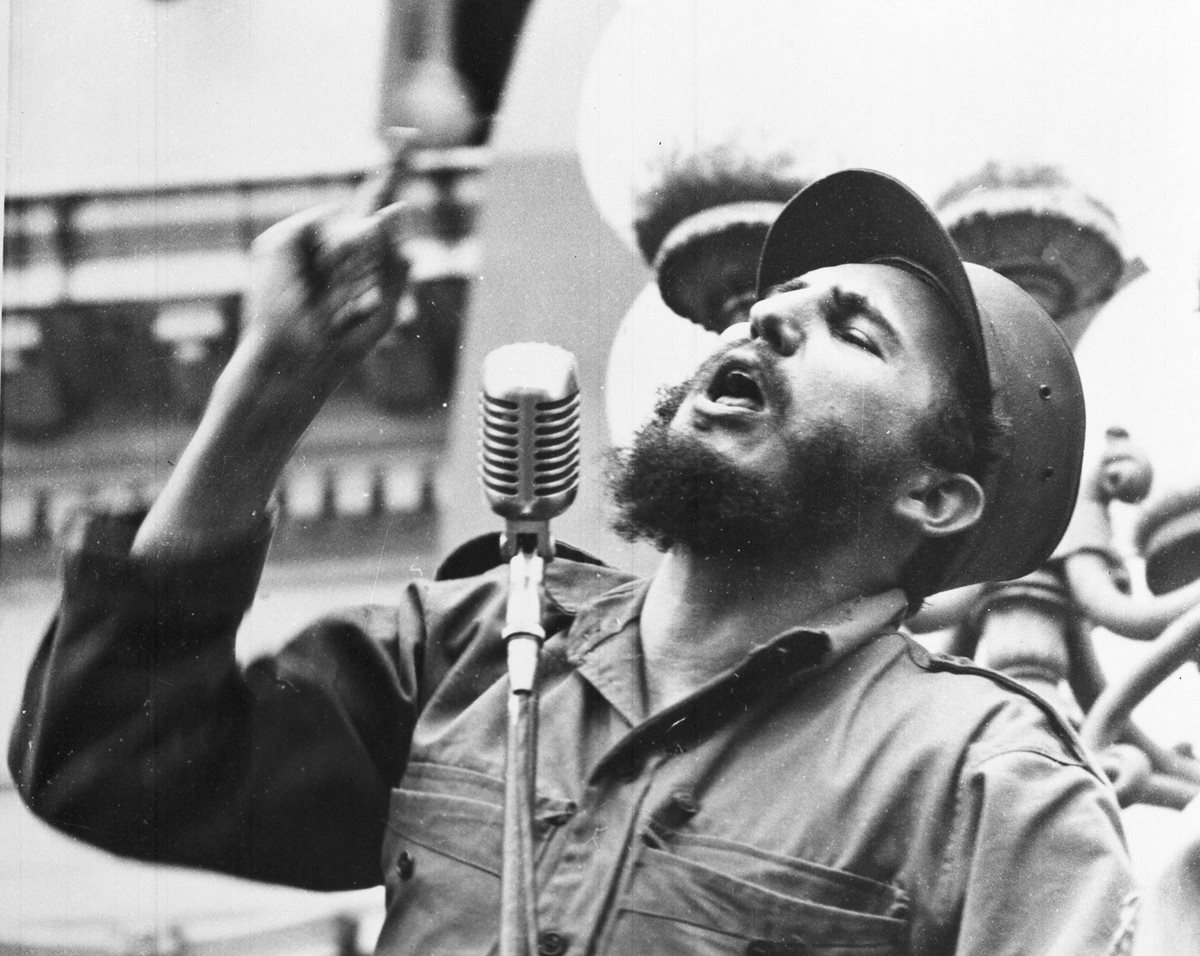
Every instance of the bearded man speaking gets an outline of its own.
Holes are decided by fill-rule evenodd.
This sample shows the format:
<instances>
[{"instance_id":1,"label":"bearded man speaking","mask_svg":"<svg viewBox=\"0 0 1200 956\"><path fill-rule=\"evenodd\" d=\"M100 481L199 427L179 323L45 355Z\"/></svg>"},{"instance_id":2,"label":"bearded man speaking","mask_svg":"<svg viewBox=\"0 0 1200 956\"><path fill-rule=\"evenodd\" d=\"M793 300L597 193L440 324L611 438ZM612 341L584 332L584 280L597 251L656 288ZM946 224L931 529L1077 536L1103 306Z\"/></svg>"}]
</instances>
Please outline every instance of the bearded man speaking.
<instances>
[{"instance_id":1,"label":"bearded man speaking","mask_svg":"<svg viewBox=\"0 0 1200 956\"><path fill-rule=\"evenodd\" d=\"M1053 708L1009 680L964 661L934 656L897 630L926 594L970 582L1018 577L1044 562L1061 535L1076 496L1083 436L1083 405L1071 354L1050 319L1012 283L962 262L932 212L904 186L878 172L843 171L812 184L787 205L765 243L752 319L685 385L666 397L629 452L612 463L619 529L666 552L649 581L592 563L558 559L548 566L534 834L540 953L1023 954L1104 952L1114 937L1131 877L1111 789ZM23 798L56 826L118 852L312 888L388 887L379 953L493 953L497 941L506 696L501 639L508 570L407 585L393 606L349 608L315 621L277 654L240 668L233 635L253 595L271 527L270 494L293 445L336 383L386 328L403 272L375 219L334 227L313 217L276 226L258 246L251 328L220 382L192 445L141 524L101 515L77 526L66 559L63 604L34 663L9 758ZM329 260L338 280L313 289L297 264Z\"/></svg>"}]
</instances>

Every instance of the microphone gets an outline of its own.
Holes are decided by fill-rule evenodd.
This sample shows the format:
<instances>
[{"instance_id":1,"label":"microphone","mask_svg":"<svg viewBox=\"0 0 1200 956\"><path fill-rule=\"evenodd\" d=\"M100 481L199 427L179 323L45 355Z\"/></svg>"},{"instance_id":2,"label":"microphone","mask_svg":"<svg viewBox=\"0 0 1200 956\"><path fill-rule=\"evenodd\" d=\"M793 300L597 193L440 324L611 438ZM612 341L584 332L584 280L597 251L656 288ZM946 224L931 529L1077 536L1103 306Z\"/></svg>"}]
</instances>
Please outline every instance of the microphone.
<instances>
[{"instance_id":1,"label":"microphone","mask_svg":"<svg viewBox=\"0 0 1200 956\"><path fill-rule=\"evenodd\" d=\"M548 343L509 344L492 351L484 358L481 389L480 472L486 499L494 512L507 520L506 552L533 544L544 558L552 557L553 550L548 531L548 521L562 514L573 502L579 485L579 390L575 358L570 352Z\"/></svg>"},{"instance_id":2,"label":"microphone","mask_svg":"<svg viewBox=\"0 0 1200 956\"><path fill-rule=\"evenodd\" d=\"M501 891L501 954L521 956L537 949L536 887L534 882L533 813L537 759L537 679L541 646L547 635L542 622L544 607L544 564L555 556L548 521L562 514L575 498L579 480L579 391L575 360L571 353L547 343L516 343L493 350L484 358L480 404L480 473L486 499L494 512L507 520L501 548L510 568L504 627L500 635L505 644L509 685Z\"/></svg>"}]
</instances>

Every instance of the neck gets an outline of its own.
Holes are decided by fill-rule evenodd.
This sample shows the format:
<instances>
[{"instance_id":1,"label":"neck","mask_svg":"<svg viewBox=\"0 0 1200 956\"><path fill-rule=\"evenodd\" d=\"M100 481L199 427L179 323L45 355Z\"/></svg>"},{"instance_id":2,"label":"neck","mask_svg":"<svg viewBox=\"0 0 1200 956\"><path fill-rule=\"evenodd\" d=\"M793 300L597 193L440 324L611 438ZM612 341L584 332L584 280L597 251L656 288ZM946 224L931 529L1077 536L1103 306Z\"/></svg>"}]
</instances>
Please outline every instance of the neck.
<instances>
[{"instance_id":1,"label":"neck","mask_svg":"<svg viewBox=\"0 0 1200 956\"><path fill-rule=\"evenodd\" d=\"M854 596L876 593L894 585L894 577L868 574L861 565L861 553L856 547L850 556L830 553L806 562L775 560L753 565L704 557L680 548L668 553L653 577L641 615L641 633L645 663L645 679L652 711L682 698L741 659L750 648L787 629L820 618L824 612Z\"/></svg>"}]
</instances>

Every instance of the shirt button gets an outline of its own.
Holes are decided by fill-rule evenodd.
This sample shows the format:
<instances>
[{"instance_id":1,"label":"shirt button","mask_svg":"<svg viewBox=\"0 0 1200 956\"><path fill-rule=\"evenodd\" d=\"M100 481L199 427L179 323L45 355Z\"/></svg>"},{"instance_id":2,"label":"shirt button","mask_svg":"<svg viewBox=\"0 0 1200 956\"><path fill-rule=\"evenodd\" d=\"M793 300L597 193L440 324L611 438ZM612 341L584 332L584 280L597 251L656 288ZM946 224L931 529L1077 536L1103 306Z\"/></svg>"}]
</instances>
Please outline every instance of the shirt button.
<instances>
[{"instance_id":1,"label":"shirt button","mask_svg":"<svg viewBox=\"0 0 1200 956\"><path fill-rule=\"evenodd\" d=\"M562 956L567 952L569 945L568 937L552 931L546 931L539 934L537 952L539 956Z\"/></svg>"},{"instance_id":2,"label":"shirt button","mask_svg":"<svg viewBox=\"0 0 1200 956\"><path fill-rule=\"evenodd\" d=\"M413 876L415 865L414 857L407 851L402 851L399 855L396 862L396 870L399 877L402 881L407 881Z\"/></svg>"}]
</instances>

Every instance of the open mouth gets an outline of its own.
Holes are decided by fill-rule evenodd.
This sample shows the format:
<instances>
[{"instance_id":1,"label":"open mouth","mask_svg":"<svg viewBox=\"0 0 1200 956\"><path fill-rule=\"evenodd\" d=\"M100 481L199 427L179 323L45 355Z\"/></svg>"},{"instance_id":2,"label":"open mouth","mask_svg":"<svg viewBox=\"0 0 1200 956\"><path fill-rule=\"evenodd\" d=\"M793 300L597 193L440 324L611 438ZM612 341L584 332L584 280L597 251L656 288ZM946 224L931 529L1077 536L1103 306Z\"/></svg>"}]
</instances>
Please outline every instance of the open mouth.
<instances>
[{"instance_id":1,"label":"open mouth","mask_svg":"<svg viewBox=\"0 0 1200 956\"><path fill-rule=\"evenodd\" d=\"M765 398L761 387L750 369L740 363L730 362L719 368L713 377L706 392L707 398L716 404L732 408L739 408L754 411L761 410L765 405Z\"/></svg>"}]
</instances>

